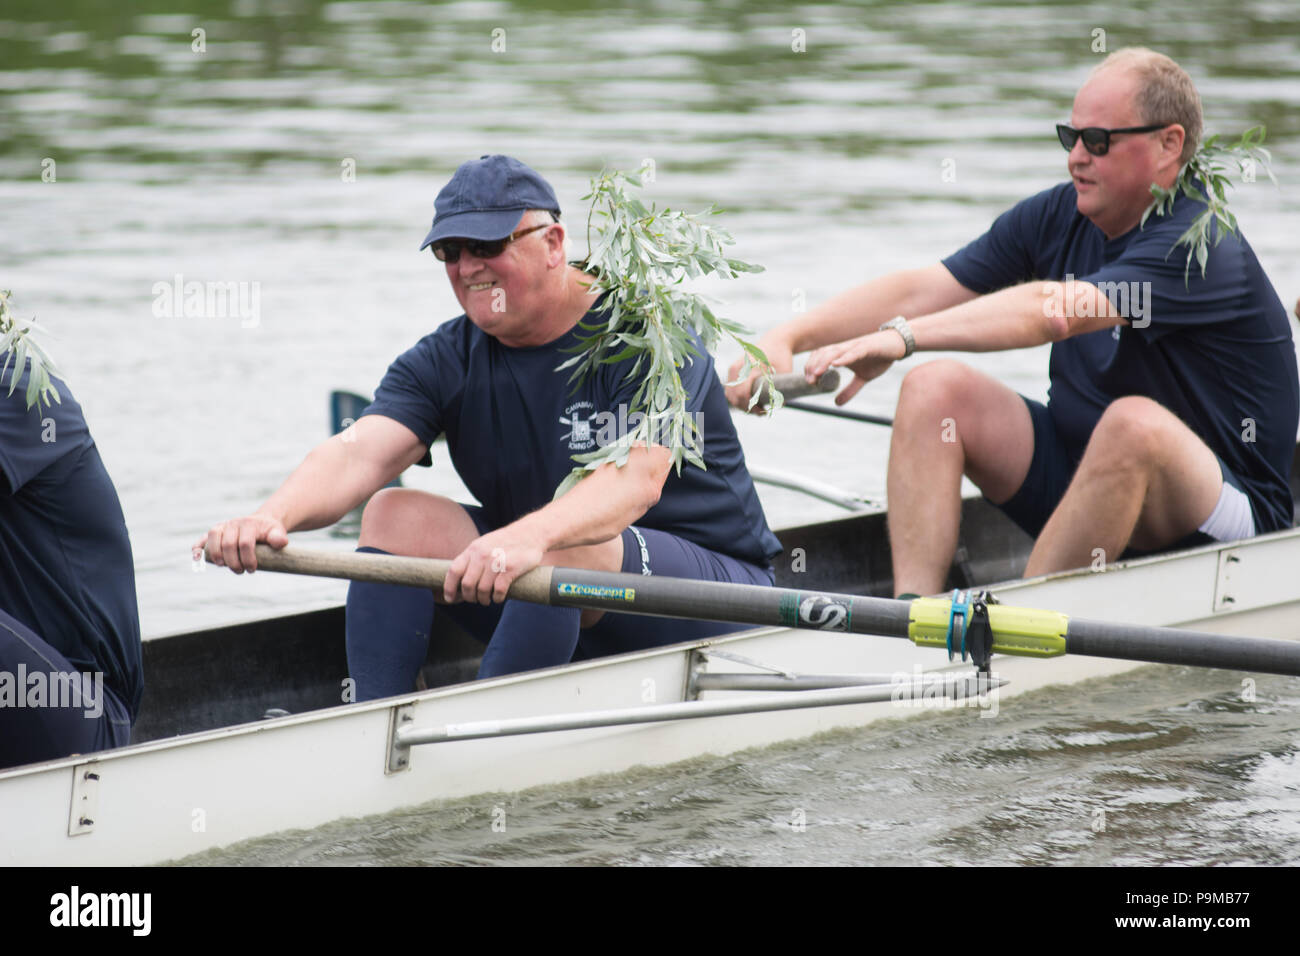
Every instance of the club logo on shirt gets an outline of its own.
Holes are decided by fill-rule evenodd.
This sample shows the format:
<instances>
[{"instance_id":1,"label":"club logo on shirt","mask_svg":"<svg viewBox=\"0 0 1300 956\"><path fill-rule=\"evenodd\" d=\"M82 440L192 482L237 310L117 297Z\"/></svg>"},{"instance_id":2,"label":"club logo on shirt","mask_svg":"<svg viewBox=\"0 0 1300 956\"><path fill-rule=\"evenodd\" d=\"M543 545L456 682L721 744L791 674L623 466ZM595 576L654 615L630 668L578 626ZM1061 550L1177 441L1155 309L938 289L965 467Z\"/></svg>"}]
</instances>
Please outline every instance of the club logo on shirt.
<instances>
[{"instance_id":1,"label":"club logo on shirt","mask_svg":"<svg viewBox=\"0 0 1300 956\"><path fill-rule=\"evenodd\" d=\"M559 423L568 427L569 432L561 437L561 441L567 441L567 447L572 451L588 451L595 447L596 441L592 428L592 418L596 407L591 401L581 400L568 405L564 410L564 416L559 418Z\"/></svg>"},{"instance_id":2,"label":"club logo on shirt","mask_svg":"<svg viewBox=\"0 0 1300 956\"><path fill-rule=\"evenodd\" d=\"M645 411L631 411L626 403L620 403L615 411L596 411L593 402L581 399L567 406L558 421L568 429L559 437L571 451L582 452L635 442L661 445L668 448L684 447L696 455L703 455L704 413L700 411L677 415L663 415L647 424Z\"/></svg>"}]
</instances>

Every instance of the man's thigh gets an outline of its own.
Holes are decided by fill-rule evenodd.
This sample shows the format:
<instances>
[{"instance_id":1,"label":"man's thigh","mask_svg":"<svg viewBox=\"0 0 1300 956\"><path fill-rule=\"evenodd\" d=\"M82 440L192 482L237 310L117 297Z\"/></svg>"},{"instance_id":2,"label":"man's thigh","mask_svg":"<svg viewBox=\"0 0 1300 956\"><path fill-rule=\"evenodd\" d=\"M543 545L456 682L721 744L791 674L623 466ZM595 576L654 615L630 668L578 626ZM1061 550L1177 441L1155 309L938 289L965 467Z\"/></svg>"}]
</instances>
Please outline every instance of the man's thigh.
<instances>
[{"instance_id":1,"label":"man's thigh","mask_svg":"<svg viewBox=\"0 0 1300 956\"><path fill-rule=\"evenodd\" d=\"M891 444L891 475L896 453L910 457L913 467L925 469L935 451L958 443L962 452L964 474L993 502L1008 500L1022 484L1033 453L1033 426L1022 396L990 376L956 360L942 359L920 365L905 377Z\"/></svg>"},{"instance_id":2,"label":"man's thigh","mask_svg":"<svg viewBox=\"0 0 1300 956\"><path fill-rule=\"evenodd\" d=\"M1121 469L1136 461L1143 465L1146 477L1145 492L1138 520L1129 544L1145 551L1170 547L1198 531L1224 497L1225 478L1230 474L1216 454L1174 413L1150 399L1139 396L1130 396L1113 401L1094 428L1080 465L1079 477ZM1234 491L1233 479L1225 487ZM1231 519L1224 524L1233 525L1241 523Z\"/></svg>"},{"instance_id":3,"label":"man's thigh","mask_svg":"<svg viewBox=\"0 0 1300 956\"><path fill-rule=\"evenodd\" d=\"M775 582L772 570L703 547L671 533L633 526L623 532L623 573L675 577L770 587ZM585 659L693 640L733 632L742 628L733 623L702 620L671 620L641 615L607 613L593 626L582 632L575 659Z\"/></svg>"},{"instance_id":4,"label":"man's thigh","mask_svg":"<svg viewBox=\"0 0 1300 956\"><path fill-rule=\"evenodd\" d=\"M63 655L19 621L0 610L0 683L7 684L12 693L0 693L0 768L107 749L129 744L130 718L120 699L94 675L82 675Z\"/></svg>"}]
</instances>

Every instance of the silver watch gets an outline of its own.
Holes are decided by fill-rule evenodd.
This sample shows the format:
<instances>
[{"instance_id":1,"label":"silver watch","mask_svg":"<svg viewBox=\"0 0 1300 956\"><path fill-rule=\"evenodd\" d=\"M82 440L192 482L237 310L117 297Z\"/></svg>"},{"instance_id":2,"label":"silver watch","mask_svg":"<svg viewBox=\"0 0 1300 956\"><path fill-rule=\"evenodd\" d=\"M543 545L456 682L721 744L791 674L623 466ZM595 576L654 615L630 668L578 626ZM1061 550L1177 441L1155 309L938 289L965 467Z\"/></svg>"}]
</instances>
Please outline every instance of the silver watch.
<instances>
[{"instance_id":1,"label":"silver watch","mask_svg":"<svg viewBox=\"0 0 1300 956\"><path fill-rule=\"evenodd\" d=\"M912 355L915 349L915 340L909 324L905 316L899 315L880 326L878 330L893 329L899 333L904 342L905 348L904 359Z\"/></svg>"}]
</instances>

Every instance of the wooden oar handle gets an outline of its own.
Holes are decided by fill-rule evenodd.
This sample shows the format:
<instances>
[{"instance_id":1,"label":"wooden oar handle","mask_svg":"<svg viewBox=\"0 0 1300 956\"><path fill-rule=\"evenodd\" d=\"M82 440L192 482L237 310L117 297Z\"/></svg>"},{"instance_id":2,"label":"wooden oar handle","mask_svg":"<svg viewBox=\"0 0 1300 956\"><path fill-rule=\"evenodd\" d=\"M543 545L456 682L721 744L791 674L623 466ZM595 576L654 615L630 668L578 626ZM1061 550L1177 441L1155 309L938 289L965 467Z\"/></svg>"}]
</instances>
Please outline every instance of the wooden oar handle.
<instances>
[{"instance_id":1,"label":"wooden oar handle","mask_svg":"<svg viewBox=\"0 0 1300 956\"><path fill-rule=\"evenodd\" d=\"M440 592L451 564L451 560L349 552L336 552L297 548L290 546L276 550L265 544L257 544L255 553L259 569L297 574L330 577L423 588ZM509 597L534 603L549 604L552 567L533 568L513 582L508 593Z\"/></svg>"},{"instance_id":2,"label":"wooden oar handle","mask_svg":"<svg viewBox=\"0 0 1300 956\"><path fill-rule=\"evenodd\" d=\"M774 384L785 400L795 399L810 395L834 392L839 388L840 376L838 369L830 369L825 372L813 383L808 383L803 373L795 372L774 375ZM757 385L760 395L757 405L768 405L769 397L764 381L760 379Z\"/></svg>"}]
</instances>

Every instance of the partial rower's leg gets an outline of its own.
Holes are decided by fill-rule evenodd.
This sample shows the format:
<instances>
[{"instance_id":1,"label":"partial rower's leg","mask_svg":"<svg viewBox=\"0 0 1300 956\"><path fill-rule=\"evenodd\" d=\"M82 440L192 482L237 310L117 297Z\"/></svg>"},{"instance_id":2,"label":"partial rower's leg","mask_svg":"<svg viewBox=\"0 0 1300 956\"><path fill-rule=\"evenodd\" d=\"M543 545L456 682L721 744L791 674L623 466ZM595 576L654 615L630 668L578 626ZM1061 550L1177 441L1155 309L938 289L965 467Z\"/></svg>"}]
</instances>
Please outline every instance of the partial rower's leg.
<instances>
[{"instance_id":1,"label":"partial rower's leg","mask_svg":"<svg viewBox=\"0 0 1300 956\"><path fill-rule=\"evenodd\" d=\"M1029 412L1021 396L992 378L952 360L938 360L915 368L904 380L893 427L888 472L888 519L893 560L895 593L933 594L942 589L957 546L961 512L961 478L964 472L995 503L1009 500L1024 482L1034 453L1034 432Z\"/></svg>"},{"instance_id":2,"label":"partial rower's leg","mask_svg":"<svg viewBox=\"0 0 1300 956\"><path fill-rule=\"evenodd\" d=\"M500 621L484 654L478 675L480 679L569 663L578 644L580 629L592 626L604 616L604 611L559 607L547 607L509 599L505 604ZM602 543L546 552L542 564L611 572L622 570L624 548L621 534Z\"/></svg>"},{"instance_id":3,"label":"partial rower's leg","mask_svg":"<svg viewBox=\"0 0 1300 956\"><path fill-rule=\"evenodd\" d=\"M435 607L434 593L430 590L373 582L353 582L349 587L346 612L346 641L349 675L354 682L355 700L361 701L410 692L427 654ZM412 489L384 489L371 498L363 514L359 550L422 557L452 558L479 535L475 524L463 507L447 498Z\"/></svg>"},{"instance_id":4,"label":"partial rower's leg","mask_svg":"<svg viewBox=\"0 0 1300 956\"><path fill-rule=\"evenodd\" d=\"M1129 545L1149 551L1173 544L1195 531L1212 513L1224 485L1217 457L1175 414L1148 398L1133 396L1112 402L1097 424L1068 490L1035 544L1025 576L1087 566L1100 556L1104 562L1114 561Z\"/></svg>"}]
</instances>

